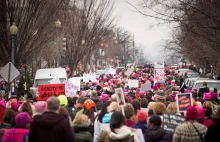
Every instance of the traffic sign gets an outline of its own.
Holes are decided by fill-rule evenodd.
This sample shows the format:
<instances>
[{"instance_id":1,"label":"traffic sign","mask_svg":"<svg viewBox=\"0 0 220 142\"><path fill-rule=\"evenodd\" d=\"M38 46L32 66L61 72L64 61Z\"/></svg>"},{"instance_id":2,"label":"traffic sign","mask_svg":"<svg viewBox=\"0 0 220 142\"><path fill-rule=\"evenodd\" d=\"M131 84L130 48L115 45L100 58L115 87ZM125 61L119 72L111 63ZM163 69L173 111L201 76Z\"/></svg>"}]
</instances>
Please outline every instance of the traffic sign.
<instances>
[{"instance_id":1,"label":"traffic sign","mask_svg":"<svg viewBox=\"0 0 220 142\"><path fill-rule=\"evenodd\" d=\"M16 67L10 62L8 64L3 67L0 71L0 75L8 82L10 83L11 82L19 75L20 75L20 73ZM10 72L10 76L9 78L9 74Z\"/></svg>"}]
</instances>

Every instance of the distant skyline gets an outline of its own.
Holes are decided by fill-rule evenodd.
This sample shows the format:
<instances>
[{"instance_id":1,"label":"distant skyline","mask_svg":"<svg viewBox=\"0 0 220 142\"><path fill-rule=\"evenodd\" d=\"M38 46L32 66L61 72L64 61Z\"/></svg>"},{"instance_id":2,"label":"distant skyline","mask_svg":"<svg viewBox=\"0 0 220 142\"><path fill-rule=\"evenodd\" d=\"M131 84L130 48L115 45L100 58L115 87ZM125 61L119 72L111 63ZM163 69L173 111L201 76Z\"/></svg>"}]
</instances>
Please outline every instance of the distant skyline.
<instances>
[{"instance_id":1,"label":"distant skyline","mask_svg":"<svg viewBox=\"0 0 220 142\"><path fill-rule=\"evenodd\" d=\"M132 33L134 33L136 45L142 47L145 54L150 60L155 61L163 61L164 57L164 53L162 51L165 40L171 39L172 30L170 27L166 26L159 26L161 27L153 26L155 27L151 28L150 27L158 22L155 19L141 15L140 13L135 12L133 8L128 4L127 5L126 0L120 0L115 0L116 7L115 12L118 18L118 26L124 28ZM138 4L143 0L127 0L129 2L136 6L138 6Z\"/></svg>"}]
</instances>

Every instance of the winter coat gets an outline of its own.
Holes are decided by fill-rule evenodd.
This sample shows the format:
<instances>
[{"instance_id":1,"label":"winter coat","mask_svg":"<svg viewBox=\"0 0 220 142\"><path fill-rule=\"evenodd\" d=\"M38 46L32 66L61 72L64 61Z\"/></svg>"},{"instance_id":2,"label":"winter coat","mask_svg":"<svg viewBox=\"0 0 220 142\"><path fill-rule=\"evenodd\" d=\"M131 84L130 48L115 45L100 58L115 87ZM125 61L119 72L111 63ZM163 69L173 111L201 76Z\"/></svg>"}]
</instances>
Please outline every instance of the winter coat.
<instances>
[{"instance_id":1,"label":"winter coat","mask_svg":"<svg viewBox=\"0 0 220 142\"><path fill-rule=\"evenodd\" d=\"M131 127L132 127L137 123L135 121L128 119L126 121L126 126Z\"/></svg>"},{"instance_id":2,"label":"winter coat","mask_svg":"<svg viewBox=\"0 0 220 142\"><path fill-rule=\"evenodd\" d=\"M172 138L173 134L171 132L167 131L162 128L157 126L153 126L152 128L148 128L145 130L144 137L146 142L172 142Z\"/></svg>"},{"instance_id":3,"label":"winter coat","mask_svg":"<svg viewBox=\"0 0 220 142\"><path fill-rule=\"evenodd\" d=\"M121 126L123 127L114 130L115 132L115 133L111 131L102 131L102 132L98 141L99 142L138 142L140 141L138 137L135 132L132 132L132 130L126 126Z\"/></svg>"},{"instance_id":4,"label":"winter coat","mask_svg":"<svg viewBox=\"0 0 220 142\"><path fill-rule=\"evenodd\" d=\"M208 128L213 125L213 121L211 119L207 119L202 122L199 122Z\"/></svg>"},{"instance_id":5,"label":"winter coat","mask_svg":"<svg viewBox=\"0 0 220 142\"><path fill-rule=\"evenodd\" d=\"M139 122L137 123L133 126L131 127L137 129L141 129L143 134L144 134L145 131L147 127L147 122L146 121L142 122Z\"/></svg>"},{"instance_id":6,"label":"winter coat","mask_svg":"<svg viewBox=\"0 0 220 142\"><path fill-rule=\"evenodd\" d=\"M201 87L200 89L199 87L198 96L198 97L203 98L204 93L208 93L209 92L209 88L207 87Z\"/></svg>"},{"instance_id":7,"label":"winter coat","mask_svg":"<svg viewBox=\"0 0 220 142\"><path fill-rule=\"evenodd\" d=\"M73 134L73 131L70 126L69 121L64 118L65 117L61 115L54 112L45 112L41 115L36 115L31 123L30 129L29 142L49 142L47 141L56 142L75 142L75 138Z\"/></svg>"},{"instance_id":8,"label":"winter coat","mask_svg":"<svg viewBox=\"0 0 220 142\"><path fill-rule=\"evenodd\" d=\"M219 142L220 138L219 130L220 126L220 120L213 119L213 125L208 128L205 138L205 142Z\"/></svg>"},{"instance_id":9,"label":"winter coat","mask_svg":"<svg viewBox=\"0 0 220 142\"><path fill-rule=\"evenodd\" d=\"M197 122L193 122L187 121L185 122L180 125L176 127L173 138L173 142L202 142L198 133L199 132L202 137L204 138L207 130L207 127ZM198 131L197 133L196 128ZM193 126L194 124L195 128Z\"/></svg>"},{"instance_id":10,"label":"winter coat","mask_svg":"<svg viewBox=\"0 0 220 142\"><path fill-rule=\"evenodd\" d=\"M20 142L28 142L29 129L28 131L28 129L14 128L10 128L12 129L5 129L3 134L2 141L3 142L13 142L11 141Z\"/></svg>"},{"instance_id":11,"label":"winter coat","mask_svg":"<svg viewBox=\"0 0 220 142\"><path fill-rule=\"evenodd\" d=\"M6 123L3 122L0 126L0 130L3 129L4 129L10 126L10 124ZM2 142L2 137L3 133L0 133L0 142Z\"/></svg>"},{"instance_id":12,"label":"winter coat","mask_svg":"<svg viewBox=\"0 0 220 142\"><path fill-rule=\"evenodd\" d=\"M99 137L102 131L105 130L109 129L109 123L107 124L101 123L98 119L97 117L94 123L94 137L93 142L98 142Z\"/></svg>"},{"instance_id":13,"label":"winter coat","mask_svg":"<svg viewBox=\"0 0 220 142\"><path fill-rule=\"evenodd\" d=\"M77 142L93 142L93 138L91 134L90 133L89 131L88 133L88 126L87 126L83 124L74 124L73 127L75 133L76 139Z\"/></svg>"}]
</instances>

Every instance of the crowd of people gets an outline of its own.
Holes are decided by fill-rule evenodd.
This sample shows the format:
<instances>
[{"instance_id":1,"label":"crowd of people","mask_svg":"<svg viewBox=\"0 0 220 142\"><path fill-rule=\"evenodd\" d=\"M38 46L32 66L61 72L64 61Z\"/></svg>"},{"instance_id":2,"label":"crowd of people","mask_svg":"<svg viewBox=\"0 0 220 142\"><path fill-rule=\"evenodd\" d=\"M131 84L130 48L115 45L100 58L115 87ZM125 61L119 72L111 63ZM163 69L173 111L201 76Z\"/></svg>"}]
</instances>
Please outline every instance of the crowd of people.
<instances>
[{"instance_id":1,"label":"crowd of people","mask_svg":"<svg viewBox=\"0 0 220 142\"><path fill-rule=\"evenodd\" d=\"M124 70L114 75L102 75L98 78L99 82L89 82L82 84L81 89L73 98L67 97L63 94L56 96L52 96L45 101L37 101L30 92L28 93L27 98L21 97L19 99L15 92L12 93L10 98L6 101L0 93L0 142L46 142L50 141L57 142L193 142L216 142L220 141L219 129L220 127L220 109L215 109L214 106L219 104L217 89L211 88L204 82L204 87L198 90L194 88L190 90L184 85L184 79L171 69L167 68L166 71L165 79L155 83L153 78L154 70L151 66L150 67L134 71L130 76L126 76ZM185 122L176 127L174 132L163 129L163 114L166 113L185 116ZM178 112L176 100L176 94L183 93L192 93L193 99L193 105L187 108L186 113ZM118 102L119 98L115 92L115 88L123 88L125 103L122 107ZM139 81L139 87L135 88L129 88L128 83L128 78L137 80ZM141 91L140 86L145 83L150 83L152 89L147 91Z\"/></svg>"}]
</instances>

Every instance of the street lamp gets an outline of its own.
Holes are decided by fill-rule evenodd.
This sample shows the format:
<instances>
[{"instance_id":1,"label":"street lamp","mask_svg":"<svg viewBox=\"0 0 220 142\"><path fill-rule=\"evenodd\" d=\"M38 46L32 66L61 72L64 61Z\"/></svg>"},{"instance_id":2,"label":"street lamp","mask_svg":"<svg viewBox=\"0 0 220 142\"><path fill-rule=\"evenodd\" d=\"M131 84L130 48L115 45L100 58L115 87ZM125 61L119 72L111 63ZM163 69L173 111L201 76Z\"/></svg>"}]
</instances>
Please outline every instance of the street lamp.
<instances>
[{"instance_id":1,"label":"street lamp","mask_svg":"<svg viewBox=\"0 0 220 142\"><path fill-rule=\"evenodd\" d=\"M58 19L55 23L56 28L60 28L61 27L61 23Z\"/></svg>"},{"instance_id":2,"label":"street lamp","mask_svg":"<svg viewBox=\"0 0 220 142\"><path fill-rule=\"evenodd\" d=\"M17 26L16 26L14 22L10 28L10 32L12 40L12 47L11 60L12 64L15 64L14 57L15 55L14 54L15 50L14 52L15 48L15 41L18 30Z\"/></svg>"}]
</instances>

